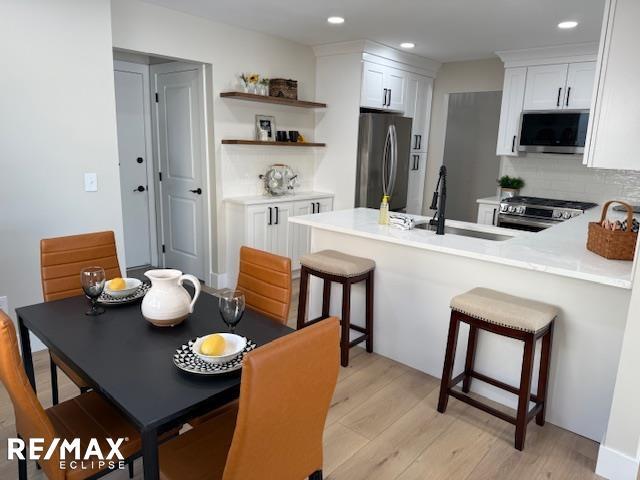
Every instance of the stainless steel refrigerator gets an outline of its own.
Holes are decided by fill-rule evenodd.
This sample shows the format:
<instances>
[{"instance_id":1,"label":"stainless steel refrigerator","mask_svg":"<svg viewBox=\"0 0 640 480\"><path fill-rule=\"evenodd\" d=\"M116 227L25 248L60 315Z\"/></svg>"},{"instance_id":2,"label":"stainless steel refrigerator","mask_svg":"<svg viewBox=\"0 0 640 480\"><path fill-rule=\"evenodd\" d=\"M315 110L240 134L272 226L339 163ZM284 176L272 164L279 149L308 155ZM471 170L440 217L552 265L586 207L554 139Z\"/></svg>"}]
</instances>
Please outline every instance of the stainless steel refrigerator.
<instances>
[{"instance_id":1,"label":"stainless steel refrigerator","mask_svg":"<svg viewBox=\"0 0 640 480\"><path fill-rule=\"evenodd\" d=\"M407 203L407 197L412 119L397 115L378 113L360 113L359 130L355 207L379 208L383 195L390 195L390 211L405 211Z\"/></svg>"}]
</instances>

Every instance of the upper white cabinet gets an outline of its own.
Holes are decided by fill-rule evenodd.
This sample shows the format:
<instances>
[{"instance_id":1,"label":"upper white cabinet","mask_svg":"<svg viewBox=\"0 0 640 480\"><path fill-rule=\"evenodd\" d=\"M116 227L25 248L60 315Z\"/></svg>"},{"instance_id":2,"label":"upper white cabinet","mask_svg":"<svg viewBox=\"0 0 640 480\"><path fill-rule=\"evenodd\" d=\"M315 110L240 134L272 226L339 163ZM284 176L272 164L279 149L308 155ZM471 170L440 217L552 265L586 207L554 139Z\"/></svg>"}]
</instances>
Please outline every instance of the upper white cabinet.
<instances>
[{"instance_id":1,"label":"upper white cabinet","mask_svg":"<svg viewBox=\"0 0 640 480\"><path fill-rule=\"evenodd\" d=\"M519 133L520 116L523 109L523 104L525 93L525 85L527 73L527 67L521 67L519 68L508 68L505 70L498 138L497 155L517 156L517 140Z\"/></svg>"},{"instance_id":2,"label":"upper white cabinet","mask_svg":"<svg viewBox=\"0 0 640 480\"><path fill-rule=\"evenodd\" d=\"M569 64L547 65L528 67L525 91L524 110L549 110L572 109L590 109L596 68L596 62L579 62Z\"/></svg>"},{"instance_id":3,"label":"upper white cabinet","mask_svg":"<svg viewBox=\"0 0 640 480\"><path fill-rule=\"evenodd\" d=\"M564 100L564 107L570 109L587 109L591 108L593 97L595 76L596 74L596 62L581 62L569 64L568 68L565 99Z\"/></svg>"},{"instance_id":4,"label":"upper white cabinet","mask_svg":"<svg viewBox=\"0 0 640 480\"><path fill-rule=\"evenodd\" d=\"M635 143L640 131L640 116L638 108L640 104L640 89L638 83L640 76L640 64L637 47L640 43L640 29L637 24L640 17L640 2L636 0L608 0L606 5L602 40L598 57L597 84L590 120L590 125L584 159L588 166L601 168L635 170L640 170L640 160Z\"/></svg>"},{"instance_id":5,"label":"upper white cabinet","mask_svg":"<svg viewBox=\"0 0 640 480\"><path fill-rule=\"evenodd\" d=\"M412 125L411 152L426 152L427 148L433 89L433 79L429 77L414 74L410 74L407 78L406 100L404 110L404 116L409 117L413 119Z\"/></svg>"},{"instance_id":6,"label":"upper white cabinet","mask_svg":"<svg viewBox=\"0 0 640 480\"><path fill-rule=\"evenodd\" d=\"M366 108L385 109L401 112L403 112L405 107L405 99L407 84L407 72L395 68L366 61L363 61L363 75L361 95L361 106Z\"/></svg>"},{"instance_id":7,"label":"upper white cabinet","mask_svg":"<svg viewBox=\"0 0 640 480\"><path fill-rule=\"evenodd\" d=\"M563 108L564 102L563 103L568 67L567 63L558 65L545 65L528 67L525 90L524 105L524 110L550 110Z\"/></svg>"}]
</instances>

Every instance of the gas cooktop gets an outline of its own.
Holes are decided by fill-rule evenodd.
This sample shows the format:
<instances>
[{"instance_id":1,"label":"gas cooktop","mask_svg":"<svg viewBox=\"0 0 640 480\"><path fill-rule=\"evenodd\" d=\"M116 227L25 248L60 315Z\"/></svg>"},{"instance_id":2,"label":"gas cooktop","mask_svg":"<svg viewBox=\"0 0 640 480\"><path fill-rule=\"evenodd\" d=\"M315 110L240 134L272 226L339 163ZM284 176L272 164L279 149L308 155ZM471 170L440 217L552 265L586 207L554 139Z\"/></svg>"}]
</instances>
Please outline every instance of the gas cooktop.
<instances>
[{"instance_id":1,"label":"gas cooktop","mask_svg":"<svg viewBox=\"0 0 640 480\"><path fill-rule=\"evenodd\" d=\"M507 198L501 200L501 203L512 204L516 204L535 207L538 206L561 209L583 210L582 211L598 206L596 203L588 202L571 201L524 196L517 196L513 197Z\"/></svg>"}]
</instances>

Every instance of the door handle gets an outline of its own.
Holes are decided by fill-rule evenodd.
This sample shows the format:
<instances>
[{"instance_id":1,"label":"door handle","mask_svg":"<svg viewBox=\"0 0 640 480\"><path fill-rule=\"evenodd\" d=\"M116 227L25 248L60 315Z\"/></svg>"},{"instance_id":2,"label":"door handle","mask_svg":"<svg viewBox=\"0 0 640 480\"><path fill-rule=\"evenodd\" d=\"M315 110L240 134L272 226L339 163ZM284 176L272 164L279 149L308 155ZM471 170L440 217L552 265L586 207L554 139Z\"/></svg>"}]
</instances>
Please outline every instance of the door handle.
<instances>
[{"instance_id":1,"label":"door handle","mask_svg":"<svg viewBox=\"0 0 640 480\"><path fill-rule=\"evenodd\" d=\"M147 189L144 186L140 185L138 187L133 190L133 192L143 192Z\"/></svg>"},{"instance_id":2,"label":"door handle","mask_svg":"<svg viewBox=\"0 0 640 480\"><path fill-rule=\"evenodd\" d=\"M418 135L416 135L418 134L414 135L414 144L413 148L416 149L418 149Z\"/></svg>"},{"instance_id":3,"label":"door handle","mask_svg":"<svg viewBox=\"0 0 640 480\"><path fill-rule=\"evenodd\" d=\"M275 224L278 225L279 223L279 207L274 207L275 209Z\"/></svg>"},{"instance_id":4,"label":"door handle","mask_svg":"<svg viewBox=\"0 0 640 480\"><path fill-rule=\"evenodd\" d=\"M190 192L200 195L202 194L202 189L200 188L196 188L198 189L194 189L190 190Z\"/></svg>"},{"instance_id":5,"label":"door handle","mask_svg":"<svg viewBox=\"0 0 640 480\"><path fill-rule=\"evenodd\" d=\"M421 145L422 135L418 135L419 142L418 143L418 147L416 148L420 149L421 147Z\"/></svg>"},{"instance_id":6,"label":"door handle","mask_svg":"<svg viewBox=\"0 0 640 480\"><path fill-rule=\"evenodd\" d=\"M140 164L144 162L142 161L144 161L142 157L137 157L136 162Z\"/></svg>"},{"instance_id":7,"label":"door handle","mask_svg":"<svg viewBox=\"0 0 640 480\"><path fill-rule=\"evenodd\" d=\"M317 207L316 208L316 213L320 213L320 203L318 202L316 202Z\"/></svg>"},{"instance_id":8,"label":"door handle","mask_svg":"<svg viewBox=\"0 0 640 480\"><path fill-rule=\"evenodd\" d=\"M515 151L515 147L516 135L514 135L512 141L512 145L511 150L513 154Z\"/></svg>"},{"instance_id":9,"label":"door handle","mask_svg":"<svg viewBox=\"0 0 640 480\"><path fill-rule=\"evenodd\" d=\"M496 220L495 220L497 209L495 208L493 209L492 220L492 225L496 226Z\"/></svg>"},{"instance_id":10,"label":"door handle","mask_svg":"<svg viewBox=\"0 0 640 480\"><path fill-rule=\"evenodd\" d=\"M567 108L569 106L569 102L571 90L571 87L568 87L567 89L566 100L566 104Z\"/></svg>"},{"instance_id":11,"label":"door handle","mask_svg":"<svg viewBox=\"0 0 640 480\"><path fill-rule=\"evenodd\" d=\"M560 87L558 88L557 103L558 108L560 105L560 101L562 89L562 87Z\"/></svg>"},{"instance_id":12,"label":"door handle","mask_svg":"<svg viewBox=\"0 0 640 480\"><path fill-rule=\"evenodd\" d=\"M269 220L268 225L272 225L273 224L272 221L272 207L268 207L269 211Z\"/></svg>"},{"instance_id":13,"label":"door handle","mask_svg":"<svg viewBox=\"0 0 640 480\"><path fill-rule=\"evenodd\" d=\"M417 155L415 157L415 170L418 171L420 167L419 165L419 161L420 157L421 156Z\"/></svg>"},{"instance_id":14,"label":"door handle","mask_svg":"<svg viewBox=\"0 0 640 480\"><path fill-rule=\"evenodd\" d=\"M390 106L391 105L392 91L390 88L388 91L388 101L387 106Z\"/></svg>"},{"instance_id":15,"label":"door handle","mask_svg":"<svg viewBox=\"0 0 640 480\"><path fill-rule=\"evenodd\" d=\"M383 99L383 106L386 106L387 100L387 95L388 89L386 88L384 88Z\"/></svg>"}]
</instances>

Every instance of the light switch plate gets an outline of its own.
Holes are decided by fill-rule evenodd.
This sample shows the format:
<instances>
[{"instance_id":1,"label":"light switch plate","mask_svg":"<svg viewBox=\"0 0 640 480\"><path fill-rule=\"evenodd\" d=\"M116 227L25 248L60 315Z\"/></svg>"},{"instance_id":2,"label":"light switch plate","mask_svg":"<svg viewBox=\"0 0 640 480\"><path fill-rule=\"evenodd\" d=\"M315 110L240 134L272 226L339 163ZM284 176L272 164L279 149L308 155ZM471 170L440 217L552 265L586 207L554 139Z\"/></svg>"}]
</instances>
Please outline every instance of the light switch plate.
<instances>
[{"instance_id":1,"label":"light switch plate","mask_svg":"<svg viewBox=\"0 0 640 480\"><path fill-rule=\"evenodd\" d=\"M4 310L4 311L8 316L9 314L8 297L6 296L0 296L0 310Z\"/></svg>"},{"instance_id":2,"label":"light switch plate","mask_svg":"<svg viewBox=\"0 0 640 480\"><path fill-rule=\"evenodd\" d=\"M85 191L88 192L95 192L98 190L97 181L97 174L95 173L85 173L84 175Z\"/></svg>"}]
</instances>

